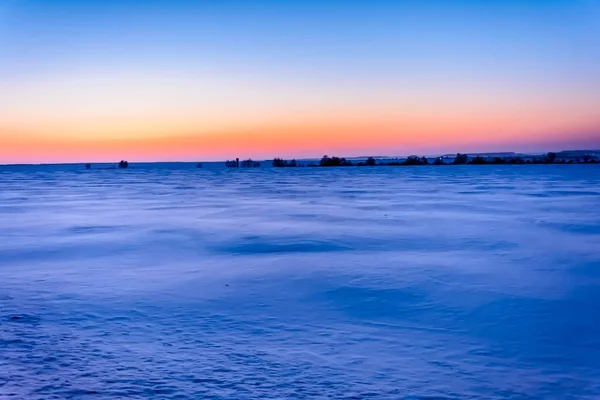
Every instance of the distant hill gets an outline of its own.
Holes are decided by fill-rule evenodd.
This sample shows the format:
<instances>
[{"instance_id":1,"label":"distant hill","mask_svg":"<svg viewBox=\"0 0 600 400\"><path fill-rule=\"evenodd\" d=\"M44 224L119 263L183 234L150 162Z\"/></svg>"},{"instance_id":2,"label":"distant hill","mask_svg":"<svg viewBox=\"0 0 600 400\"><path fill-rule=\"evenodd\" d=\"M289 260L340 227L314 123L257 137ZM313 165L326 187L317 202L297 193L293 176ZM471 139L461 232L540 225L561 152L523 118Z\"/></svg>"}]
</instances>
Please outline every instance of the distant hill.
<instances>
[{"instance_id":1,"label":"distant hill","mask_svg":"<svg viewBox=\"0 0 600 400\"><path fill-rule=\"evenodd\" d=\"M589 155L596 155L596 156L600 155L600 150L563 150L565 151L556 152L557 156L566 157L573 157Z\"/></svg>"}]
</instances>

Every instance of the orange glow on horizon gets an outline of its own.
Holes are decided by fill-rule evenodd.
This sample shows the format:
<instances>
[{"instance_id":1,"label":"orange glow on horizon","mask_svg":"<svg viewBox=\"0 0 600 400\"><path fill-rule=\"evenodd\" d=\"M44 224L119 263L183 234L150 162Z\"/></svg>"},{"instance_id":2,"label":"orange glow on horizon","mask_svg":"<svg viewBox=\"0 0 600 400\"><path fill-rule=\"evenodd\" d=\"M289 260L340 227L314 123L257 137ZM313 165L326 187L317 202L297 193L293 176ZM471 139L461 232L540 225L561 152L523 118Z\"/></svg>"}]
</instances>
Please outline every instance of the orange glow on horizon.
<instances>
[{"instance_id":1,"label":"orange glow on horizon","mask_svg":"<svg viewBox=\"0 0 600 400\"><path fill-rule=\"evenodd\" d=\"M248 157L267 159L278 156L295 157L318 157L324 154L349 155L406 155L415 149L442 148L466 151L473 147L486 148L491 152L501 144L522 142L525 136L529 142L551 143L559 141L567 133L600 131L600 124L590 124L573 131L571 121L548 121L544 126L527 124L523 120L515 119L507 121L473 116L469 118L461 117L448 117L427 121L420 119L397 121L370 121L358 118L342 123L318 121L312 123L281 125L232 131L219 131L199 133L160 134L156 132L145 137L102 138L97 136L51 135L42 135L15 129L4 129L0 133L3 137L0 152L0 163L39 162L90 162L113 161L124 158L133 161L222 160L237 157Z\"/></svg>"}]
</instances>

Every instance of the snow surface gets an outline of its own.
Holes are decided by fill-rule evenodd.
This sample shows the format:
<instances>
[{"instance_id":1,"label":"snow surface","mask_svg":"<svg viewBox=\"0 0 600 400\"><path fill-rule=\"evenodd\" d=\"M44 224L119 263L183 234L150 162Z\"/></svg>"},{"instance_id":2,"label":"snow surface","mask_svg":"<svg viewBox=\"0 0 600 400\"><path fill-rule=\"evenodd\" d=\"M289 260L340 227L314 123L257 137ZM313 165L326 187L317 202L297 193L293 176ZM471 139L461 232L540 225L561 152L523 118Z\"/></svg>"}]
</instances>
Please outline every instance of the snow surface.
<instances>
[{"instance_id":1,"label":"snow surface","mask_svg":"<svg viewBox=\"0 0 600 400\"><path fill-rule=\"evenodd\" d=\"M147 399L401 399L592 399L600 396L600 166L535 166L516 166L221 170L156 168L101 171L45 166L0 169L0 398Z\"/></svg>"}]
</instances>

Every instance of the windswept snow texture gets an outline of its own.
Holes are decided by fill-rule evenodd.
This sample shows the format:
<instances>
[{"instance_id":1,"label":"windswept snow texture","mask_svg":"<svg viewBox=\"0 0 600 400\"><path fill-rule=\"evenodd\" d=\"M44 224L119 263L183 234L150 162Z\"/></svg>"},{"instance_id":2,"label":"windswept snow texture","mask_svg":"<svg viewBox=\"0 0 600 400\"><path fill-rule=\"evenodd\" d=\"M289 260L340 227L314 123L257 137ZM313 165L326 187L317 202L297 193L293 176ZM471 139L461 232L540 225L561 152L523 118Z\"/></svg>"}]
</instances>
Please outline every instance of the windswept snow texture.
<instances>
[{"instance_id":1,"label":"windswept snow texture","mask_svg":"<svg viewBox=\"0 0 600 400\"><path fill-rule=\"evenodd\" d=\"M488 399L596 399L600 397L600 167L591 165L557 166L518 166L220 170L151 168L127 170L61 170L48 167L0 168L0 398L25 399Z\"/></svg>"}]
</instances>

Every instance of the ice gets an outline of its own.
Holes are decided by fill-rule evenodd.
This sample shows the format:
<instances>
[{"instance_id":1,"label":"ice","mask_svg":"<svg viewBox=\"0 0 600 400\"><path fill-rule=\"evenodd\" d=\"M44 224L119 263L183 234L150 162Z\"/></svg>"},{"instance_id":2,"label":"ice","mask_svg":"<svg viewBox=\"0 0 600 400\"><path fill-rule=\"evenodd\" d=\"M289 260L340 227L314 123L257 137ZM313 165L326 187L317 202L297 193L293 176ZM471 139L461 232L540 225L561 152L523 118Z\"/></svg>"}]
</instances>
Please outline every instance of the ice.
<instances>
[{"instance_id":1,"label":"ice","mask_svg":"<svg viewBox=\"0 0 600 400\"><path fill-rule=\"evenodd\" d=\"M0 167L0 398L46 399L53 398L259 399L264 398L359 399L426 398L455 399L591 399L600 397L600 166L588 165L482 166L264 169L240 170L161 164L125 170L87 170L72 166Z\"/></svg>"}]
</instances>

